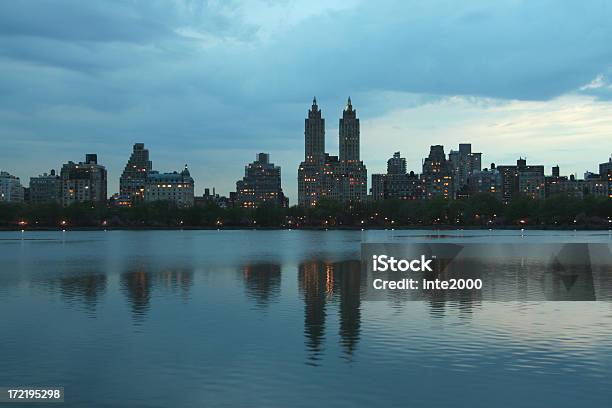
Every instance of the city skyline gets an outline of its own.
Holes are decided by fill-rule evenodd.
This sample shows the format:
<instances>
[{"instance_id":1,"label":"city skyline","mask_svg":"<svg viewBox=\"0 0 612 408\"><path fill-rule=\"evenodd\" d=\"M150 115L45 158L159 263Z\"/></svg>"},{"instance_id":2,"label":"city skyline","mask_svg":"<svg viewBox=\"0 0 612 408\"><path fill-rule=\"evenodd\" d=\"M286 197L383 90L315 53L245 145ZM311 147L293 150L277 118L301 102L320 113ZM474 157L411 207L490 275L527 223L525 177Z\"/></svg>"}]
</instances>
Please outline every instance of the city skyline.
<instances>
[{"instance_id":1,"label":"city skyline","mask_svg":"<svg viewBox=\"0 0 612 408\"><path fill-rule=\"evenodd\" d=\"M387 161L386 171L368 174L364 162L360 160L360 120L349 96L339 122L339 156L333 156L326 152L326 132L325 119L315 97L305 119L303 147L304 159L299 165L297 181L300 199L290 204L284 192L280 166L270 163L270 153L257 153L255 161L245 166L245 175L226 196L215 194L215 186L203 186L200 193L186 163L183 171L161 173L154 165L143 142L136 142L119 178L120 190L115 192L108 189L107 167L98 162L97 153L85 153L86 161L76 163L71 160L59 166L60 176L54 170L29 177L29 187L25 201L35 203L53 201L61 202L65 206L73 202L100 201L113 198L116 205L129 205L141 201L169 200L181 207L193 206L195 197L205 201L219 199L233 201L240 207L254 208L270 199L283 208L295 204L312 208L322 199L336 200L344 203L395 198L414 200L429 199L439 195L448 199L465 198L472 194L482 192L491 193L498 199L508 204L517 193L539 199L560 193L577 197L587 194L605 195L612 198L610 190L612 154L608 159L595 165L595 171L586 171L582 176L561 171L560 165L550 166L528 163L526 157L520 156L515 163L482 163L482 152L472 152L472 143L459 143L457 151L450 145L447 155L444 145L430 145L429 155L421 159L421 172L410 169L400 151L395 151ZM16 201L24 201L25 191L12 191L17 185L27 187L20 178L2 169L3 195L1 201L11 201L10 194L21 196Z\"/></svg>"},{"instance_id":2,"label":"city skyline","mask_svg":"<svg viewBox=\"0 0 612 408\"><path fill-rule=\"evenodd\" d=\"M443 2L389 2L380 7L358 0L340 3L297 1L234 4L170 2L164 4L140 1L107 5L65 2L5 3L0 5L0 40L5 46L0 56L0 139L0 166L24 180L93 151L113 176L125 166L126 153L134 142L146 142L159 169L175 169L187 163L199 186L213 186L224 195L232 189L243 170L226 159L230 156L238 163L248 163L256 152L269 152L284 170L285 180L295 180L302 155L303 110L314 93L328 118L337 118L348 94L359 108L361 123L361 155L371 174L384 172L387 157L396 150L402 151L410 169L418 171L423 153L434 143L452 147L467 140L487 154L483 163L512 163L521 156L549 167L559 164L565 173L582 174L610 155L612 127L612 56L609 51L611 9L604 7L587 8L575 3L474 2L456 9ZM292 202L297 202L297 185L284 182L285 192ZM118 178L109 179L109 191L119 191ZM326 146L327 151L339 151L333 137ZM332 120L326 132L337 135L337 124ZM546 25L529 17L546 14Z\"/></svg>"},{"instance_id":3,"label":"city skyline","mask_svg":"<svg viewBox=\"0 0 612 408\"><path fill-rule=\"evenodd\" d=\"M590 157L582 160L586 168L576 170L575 159L580 155L575 152L571 155L574 159L566 164L548 154L542 155L548 158L548 162L544 163L536 157L516 149L510 152L494 150L490 151L480 148L483 152L482 167L486 167L493 163L505 163L512 164L519 158L525 158L543 164L546 174L550 174L550 169L555 166L560 166L564 175L574 175L578 178L582 178L583 174L589 171L598 172L598 163L607 161L612 153L601 157ZM427 151L432 144L448 145L429 139L413 143L414 148L409 147L409 141L405 141L403 145L383 146L379 142L373 151L380 152L379 156L375 156L363 148L361 153L362 159L368 168L368 195L371 187L371 175L385 172L388 157L394 152L400 151L407 162L407 170L419 174L426 155L415 147L423 145ZM225 180L229 174L237 174L237 180L242 176L243 170L237 158L234 166L234 160L224 160L229 172L218 178L213 174L207 174L205 163L195 161L193 165L186 159L194 154L185 151L182 161L180 156L176 158L176 166L171 163L167 166L171 169L180 168L187 163L196 182L195 196L201 195L205 188L215 188L217 192L226 195L235 190L235 180L230 180L228 186ZM289 178L297 179L298 175L296 169L295 163L286 163L288 155L282 153L287 151L254 147L254 150L241 152L237 157L242 157L243 153L249 155L245 162L257 152L263 151L281 159L276 160L279 166L285 169L283 173L282 188L288 193L284 194L290 199L290 203L298 203L298 190L297 183L292 183ZM129 158L129 150L116 156L105 157L99 153L96 153L110 174L108 178L108 190L109 196L120 191L119 178L114 175L121 174ZM2 168L2 170L18 177L23 181L46 172L50 169L59 169L63 163L74 160L93 149L81 148L73 145L73 149L79 149L76 158L67 158L47 168L42 168L34 174L25 174L24 168ZM326 137L324 150L339 151L340 145L336 136L340 130L336 120L332 120L324 132L334 137ZM168 157L163 149L156 151L149 142L144 141L151 153L151 158L157 163L168 162ZM384 140L384 137L373 137L374 141L368 139L367 130L361 132L361 146L370 146L377 141ZM304 154L303 127L300 136L302 140L296 141L298 145L292 151L297 149L303 159ZM465 140L458 140L449 147L465 143L475 144L469 138ZM366 128L371 121L367 119L367 111L364 119L360 116L361 122ZM340 105L338 117L342 116L342 106L346 105L346 100ZM544 150L559 151L558 147L553 145ZM127 141L125 147L143 142ZM561 152L560 157L567 156L567 152ZM494 157L505 158L497 162ZM326 109L318 102L321 110ZM52 160L42 160L52 164ZM448 140L448 137L440 137L444 140ZM325 110L334 112L332 108ZM104 147L97 151L105 151ZM192 169L200 169L199 173ZM162 159L156 159L158 154ZM303 111L301 121L305 113ZM202 174L201 168L205 168Z\"/></svg>"}]
</instances>

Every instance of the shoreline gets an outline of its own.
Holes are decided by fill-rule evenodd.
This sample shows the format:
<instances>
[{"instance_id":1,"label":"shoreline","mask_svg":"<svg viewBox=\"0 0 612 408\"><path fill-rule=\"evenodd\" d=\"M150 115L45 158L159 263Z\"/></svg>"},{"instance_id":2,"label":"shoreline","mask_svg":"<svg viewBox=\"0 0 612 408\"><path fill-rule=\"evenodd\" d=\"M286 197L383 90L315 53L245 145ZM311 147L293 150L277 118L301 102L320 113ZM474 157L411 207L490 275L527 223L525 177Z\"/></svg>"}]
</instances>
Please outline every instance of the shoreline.
<instances>
[{"instance_id":1,"label":"shoreline","mask_svg":"<svg viewBox=\"0 0 612 408\"><path fill-rule=\"evenodd\" d=\"M531 231L612 231L612 227L602 227L598 226L588 227L580 227L576 228L553 226L522 227L516 226L497 226L493 228L474 226L467 226L461 227L446 225L442 226L406 226L389 228L383 227L304 227L297 228L277 227L194 227L186 226L182 227L166 226L122 227L44 227L0 227L0 232L30 231L34 232L41 231L137 231L166 231L191 230L212 231L216 230L221 231L225 230L232 231L271 231L276 230L333 231L356 231L379 230L393 230L397 231L406 230L456 231L465 230L507 230L518 231L522 230Z\"/></svg>"}]
</instances>

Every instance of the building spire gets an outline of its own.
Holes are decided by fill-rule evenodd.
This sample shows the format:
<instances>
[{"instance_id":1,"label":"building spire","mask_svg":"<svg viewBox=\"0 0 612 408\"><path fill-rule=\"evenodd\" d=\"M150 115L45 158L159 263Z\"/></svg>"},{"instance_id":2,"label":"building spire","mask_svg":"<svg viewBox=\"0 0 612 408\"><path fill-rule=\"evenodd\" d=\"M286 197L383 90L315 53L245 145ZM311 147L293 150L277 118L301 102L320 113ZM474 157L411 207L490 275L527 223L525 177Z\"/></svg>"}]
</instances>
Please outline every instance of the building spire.
<instances>
[{"instance_id":1,"label":"building spire","mask_svg":"<svg viewBox=\"0 0 612 408\"><path fill-rule=\"evenodd\" d=\"M349 95L347 102L346 109L344 110L351 111L353 110L351 99L351 98Z\"/></svg>"},{"instance_id":2,"label":"building spire","mask_svg":"<svg viewBox=\"0 0 612 408\"><path fill-rule=\"evenodd\" d=\"M317 105L316 95L315 97L314 95L313 100L313 106L316 105Z\"/></svg>"},{"instance_id":3,"label":"building spire","mask_svg":"<svg viewBox=\"0 0 612 408\"><path fill-rule=\"evenodd\" d=\"M186 163L184 169L181 173L182 176L190 176L190 173L187 165Z\"/></svg>"}]
</instances>

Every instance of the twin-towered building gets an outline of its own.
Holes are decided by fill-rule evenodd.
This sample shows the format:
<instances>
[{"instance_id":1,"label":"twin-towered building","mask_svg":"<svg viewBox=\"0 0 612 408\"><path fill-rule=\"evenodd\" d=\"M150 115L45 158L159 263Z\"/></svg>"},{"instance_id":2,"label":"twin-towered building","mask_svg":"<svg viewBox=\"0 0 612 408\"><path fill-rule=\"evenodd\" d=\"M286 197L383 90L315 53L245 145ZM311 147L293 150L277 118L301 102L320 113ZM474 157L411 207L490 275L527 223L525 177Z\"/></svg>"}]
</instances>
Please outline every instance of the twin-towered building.
<instances>
[{"instance_id":1,"label":"twin-towered building","mask_svg":"<svg viewBox=\"0 0 612 408\"><path fill-rule=\"evenodd\" d=\"M356 111L353 107L349 96L342 117L339 121L339 156L332 156L325 152L325 120L315 98L305 121L305 156L298 169L298 203L303 206L310 207L316 206L321 200L330 199L345 203L365 201L367 197L367 170L364 164L360 159L360 126Z\"/></svg>"}]
</instances>

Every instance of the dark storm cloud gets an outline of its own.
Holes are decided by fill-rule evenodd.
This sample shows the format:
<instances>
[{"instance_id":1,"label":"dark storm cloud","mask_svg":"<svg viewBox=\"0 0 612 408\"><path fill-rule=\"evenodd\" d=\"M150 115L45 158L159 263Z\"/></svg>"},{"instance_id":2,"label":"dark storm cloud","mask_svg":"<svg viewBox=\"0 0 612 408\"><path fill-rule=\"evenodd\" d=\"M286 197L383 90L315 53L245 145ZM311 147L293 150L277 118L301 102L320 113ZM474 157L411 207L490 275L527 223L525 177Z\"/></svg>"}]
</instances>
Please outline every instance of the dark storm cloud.
<instances>
[{"instance_id":1,"label":"dark storm cloud","mask_svg":"<svg viewBox=\"0 0 612 408\"><path fill-rule=\"evenodd\" d=\"M375 116L398 106L410 106L442 95L471 95L505 99L546 100L572 91L607 97L606 87L579 89L612 67L611 6L604 2L446 2L360 2L339 9L335 3L311 1L248 2L200 1L99 1L46 1L0 2L0 136L10 151L33 155L32 144L39 140L46 147L24 164L0 153L0 163L23 176L37 173L52 165L48 159L41 164L41 155L50 156L58 163L70 159L65 150L53 152L53 141L83 153L103 144L115 180L132 142L141 141L163 148L170 161L198 161L189 152L211 149L242 149L254 152L277 150L291 152L292 161L283 164L290 176L301 156L303 118L313 95L319 96L330 127L335 126L346 96L352 94L361 116ZM239 175L244 163L226 160L232 176ZM227 191L231 186L230 179L221 182ZM157 161L163 171L171 164ZM406 98L406 93L424 95Z\"/></svg>"}]
</instances>

